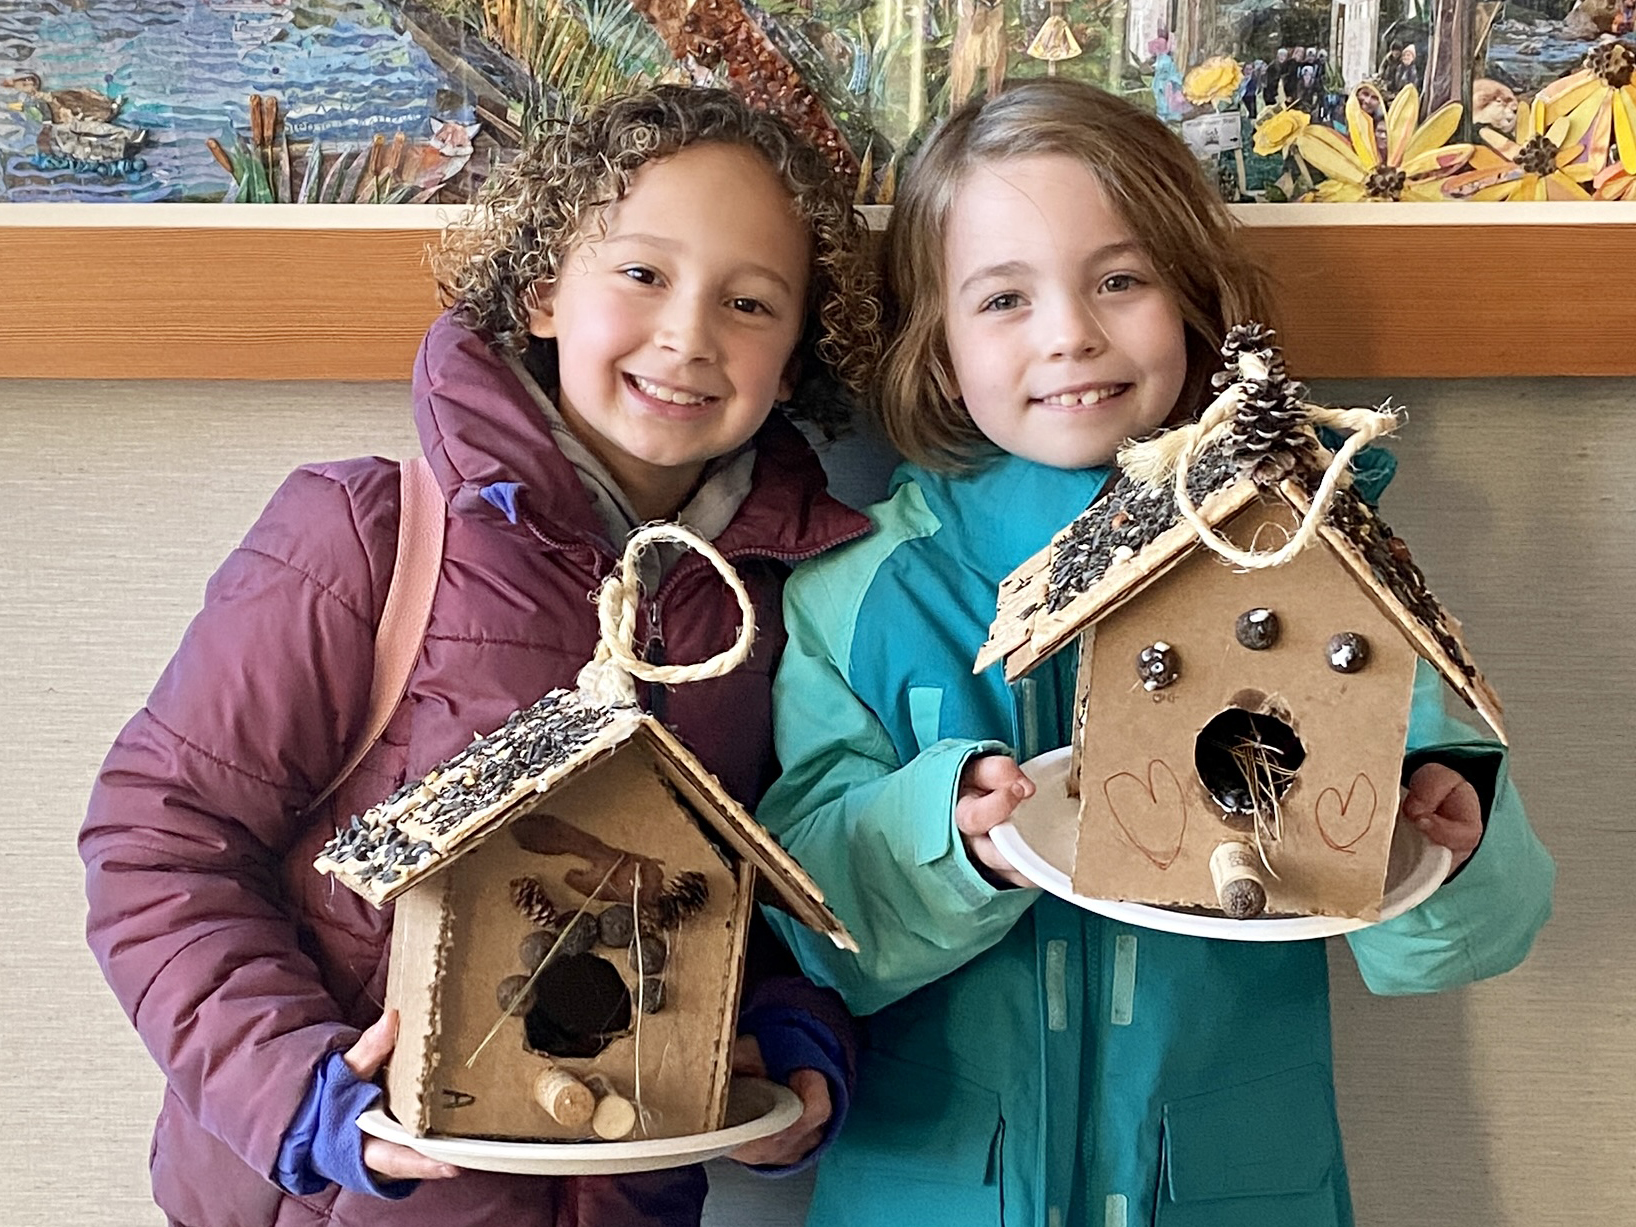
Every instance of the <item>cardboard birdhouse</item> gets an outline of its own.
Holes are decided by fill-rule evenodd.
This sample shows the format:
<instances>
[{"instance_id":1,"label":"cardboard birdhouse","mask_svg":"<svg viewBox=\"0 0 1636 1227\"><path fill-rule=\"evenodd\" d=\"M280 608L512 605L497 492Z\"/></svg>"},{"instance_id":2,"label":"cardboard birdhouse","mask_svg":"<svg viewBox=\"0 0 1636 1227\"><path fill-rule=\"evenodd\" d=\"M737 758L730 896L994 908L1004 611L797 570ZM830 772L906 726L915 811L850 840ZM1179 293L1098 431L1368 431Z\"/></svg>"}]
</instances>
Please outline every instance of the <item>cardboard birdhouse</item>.
<instances>
[{"instance_id":1,"label":"cardboard birdhouse","mask_svg":"<svg viewBox=\"0 0 1636 1227\"><path fill-rule=\"evenodd\" d=\"M1499 703L1472 661L1457 623L1432 596L1405 545L1348 486L1345 465L1363 443L1395 425L1396 416L1371 410L1327 410L1302 403L1305 389L1289 380L1267 330L1248 325L1229 335L1224 391L1199 422L1126 449L1113 487L1001 584L997 616L976 668L1004 659L1007 679L1016 679L1057 651L1078 647L1079 665L1069 786L1080 807L1072 886L1086 897L1198 909L1234 916L1317 915L1378 920L1397 812L1416 661L1425 658L1504 740ZM1356 431L1336 455L1318 442L1317 423Z\"/></svg>"},{"instance_id":2,"label":"cardboard birdhouse","mask_svg":"<svg viewBox=\"0 0 1636 1227\"><path fill-rule=\"evenodd\" d=\"M719 1130L724 1120L746 939L759 874L784 908L844 948L857 949L810 879L665 726L627 701L590 698L582 692L555 691L353 821L326 846L316 866L377 905L396 899L386 1004L401 1011L399 1033L387 1080L387 1108L412 1133L536 1141L678 1137Z\"/></svg>"}]
</instances>

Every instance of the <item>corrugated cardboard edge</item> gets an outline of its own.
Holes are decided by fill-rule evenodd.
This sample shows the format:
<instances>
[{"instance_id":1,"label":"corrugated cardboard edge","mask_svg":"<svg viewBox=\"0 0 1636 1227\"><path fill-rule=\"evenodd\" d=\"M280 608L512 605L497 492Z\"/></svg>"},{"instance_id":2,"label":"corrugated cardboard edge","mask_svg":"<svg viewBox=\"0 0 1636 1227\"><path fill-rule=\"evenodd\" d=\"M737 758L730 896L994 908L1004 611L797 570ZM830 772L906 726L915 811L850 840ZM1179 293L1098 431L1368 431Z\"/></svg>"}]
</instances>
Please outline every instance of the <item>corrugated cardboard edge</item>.
<instances>
[{"instance_id":1,"label":"corrugated cardboard edge","mask_svg":"<svg viewBox=\"0 0 1636 1227\"><path fill-rule=\"evenodd\" d=\"M1084 752L1084 733L1088 712L1091 677L1091 663L1094 651L1096 627L1093 622L1079 631L1070 741L1070 770L1067 791L1069 796L1077 799L1080 795L1080 782Z\"/></svg>"},{"instance_id":2,"label":"corrugated cardboard edge","mask_svg":"<svg viewBox=\"0 0 1636 1227\"><path fill-rule=\"evenodd\" d=\"M385 1007L399 1010L399 1030L394 1052L387 1066L387 1108L411 1133L424 1137L430 1128L430 1088L436 1074L441 1025L441 986L453 932L449 880L430 881L395 905Z\"/></svg>"},{"instance_id":3,"label":"corrugated cardboard edge","mask_svg":"<svg viewBox=\"0 0 1636 1227\"><path fill-rule=\"evenodd\" d=\"M1043 607L1047 593L1050 556L1055 543L1054 537L1053 542L1028 559L1002 580L998 590L996 614L991 624L988 638L976 657L973 672L980 673L1028 641L1034 614Z\"/></svg>"},{"instance_id":4,"label":"corrugated cardboard edge","mask_svg":"<svg viewBox=\"0 0 1636 1227\"><path fill-rule=\"evenodd\" d=\"M711 1086L708 1115L714 1129L725 1127L735 1042L744 976L736 972L743 964L754 903L756 870L748 860L741 860L736 868L738 891L732 919L736 941L727 965L736 971L722 977L722 995L719 1014L721 1029L715 1049L716 1057L710 1073Z\"/></svg>"},{"instance_id":5,"label":"corrugated cardboard edge","mask_svg":"<svg viewBox=\"0 0 1636 1227\"><path fill-rule=\"evenodd\" d=\"M1203 544L1188 521L1179 520L1130 557L1110 565L1099 581L1057 612L1050 612L1043 603L1026 621L1029 632L1025 643L1005 654L1005 677L1011 682L1024 675L1043 660L1057 652L1087 624L1134 596ZM1262 489L1246 477L1209 494L1199 507L1201 518L1214 527L1258 500ZM1039 573L1049 575L1049 555L1067 529L1056 536Z\"/></svg>"},{"instance_id":6,"label":"corrugated cardboard edge","mask_svg":"<svg viewBox=\"0 0 1636 1227\"><path fill-rule=\"evenodd\" d=\"M1326 523L1319 526L1319 535L1347 570L1376 604L1396 625L1417 653L1436 668L1446 684L1479 713L1502 744L1508 744L1500 700L1479 671L1469 678L1414 614L1386 587L1377 580L1367 560L1345 534ZM1286 481L1277 490L1298 516L1305 514L1311 503L1303 489ZM1458 623L1444 608L1449 629L1475 667L1475 657L1470 651Z\"/></svg>"},{"instance_id":7,"label":"corrugated cardboard edge","mask_svg":"<svg viewBox=\"0 0 1636 1227\"><path fill-rule=\"evenodd\" d=\"M738 802L732 798L670 731L650 716L642 716L641 732L675 783L699 811L744 860L764 875L790 912L809 927L830 937L838 948L856 952L857 944L840 920L825 905L823 892L804 870Z\"/></svg>"}]
</instances>

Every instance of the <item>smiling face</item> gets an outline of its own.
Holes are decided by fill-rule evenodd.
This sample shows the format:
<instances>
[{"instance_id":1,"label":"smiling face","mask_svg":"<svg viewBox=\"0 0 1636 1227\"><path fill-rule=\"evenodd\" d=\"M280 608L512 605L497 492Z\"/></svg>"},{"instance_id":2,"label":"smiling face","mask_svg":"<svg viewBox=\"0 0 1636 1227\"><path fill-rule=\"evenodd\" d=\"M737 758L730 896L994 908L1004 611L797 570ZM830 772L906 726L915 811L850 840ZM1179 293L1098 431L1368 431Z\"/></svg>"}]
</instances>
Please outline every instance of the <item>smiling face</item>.
<instances>
[{"instance_id":1,"label":"smiling face","mask_svg":"<svg viewBox=\"0 0 1636 1227\"><path fill-rule=\"evenodd\" d=\"M556 401L571 430L603 461L643 517L667 517L682 505L707 461L737 449L761 427L775 402L791 393L791 360L802 329L810 260L810 234L777 175L757 154L737 146L705 142L640 168L625 196L602 211L599 228L566 252L557 281L529 308L530 333L556 341L559 379Z\"/></svg>"},{"instance_id":2,"label":"smiling face","mask_svg":"<svg viewBox=\"0 0 1636 1227\"><path fill-rule=\"evenodd\" d=\"M1041 155L983 164L972 170L954 198L945 245L945 330L957 389L972 420L988 439L1009 453L1058 468L1083 468L1109 463L1122 442L1157 428L1175 409L1188 374L1184 319L1173 294L1158 281L1149 258L1085 164L1066 155Z\"/></svg>"}]
</instances>

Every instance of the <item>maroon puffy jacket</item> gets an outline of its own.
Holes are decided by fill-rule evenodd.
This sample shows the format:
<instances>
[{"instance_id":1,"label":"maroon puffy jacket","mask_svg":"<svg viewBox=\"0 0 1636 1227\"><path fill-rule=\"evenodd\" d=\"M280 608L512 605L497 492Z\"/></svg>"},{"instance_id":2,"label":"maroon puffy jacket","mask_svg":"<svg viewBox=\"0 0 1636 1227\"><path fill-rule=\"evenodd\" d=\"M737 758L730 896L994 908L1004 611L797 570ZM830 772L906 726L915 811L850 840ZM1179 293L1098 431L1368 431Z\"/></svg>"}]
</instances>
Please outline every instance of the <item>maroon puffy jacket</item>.
<instances>
[{"instance_id":1,"label":"maroon puffy jacket","mask_svg":"<svg viewBox=\"0 0 1636 1227\"><path fill-rule=\"evenodd\" d=\"M314 1068L327 1051L348 1046L381 1011L391 919L310 868L331 824L300 816L364 731L376 625L393 570L399 505L397 464L367 459L303 467L290 476L209 584L205 602L143 709L121 732L97 779L79 844L87 867L88 939L120 1001L169 1082L151 1156L155 1201L190 1227L265 1227L312 1223L552 1226L609 1217L573 1208L561 1182L474 1172L425 1184L400 1203L331 1189L315 1197L289 1197L266 1178ZM594 650L597 623L589 596L616 562L598 518L525 388L482 339L444 316L427 334L414 374L414 402L421 443L451 508L431 622L407 692L385 735L332 802L333 813L358 812L553 687L569 685ZM753 806L772 773L770 678L784 643L779 598L789 565L866 532L867 520L830 498L816 457L790 425L775 414L759 434L752 492L715 544L740 573L755 600L759 630L752 658L731 674L645 696L740 801ZM667 661L700 661L730 646L739 627L736 602L706 561L690 554L676 564L645 607L638 643L660 643ZM517 483L515 523L479 494L494 483Z\"/></svg>"}]
</instances>

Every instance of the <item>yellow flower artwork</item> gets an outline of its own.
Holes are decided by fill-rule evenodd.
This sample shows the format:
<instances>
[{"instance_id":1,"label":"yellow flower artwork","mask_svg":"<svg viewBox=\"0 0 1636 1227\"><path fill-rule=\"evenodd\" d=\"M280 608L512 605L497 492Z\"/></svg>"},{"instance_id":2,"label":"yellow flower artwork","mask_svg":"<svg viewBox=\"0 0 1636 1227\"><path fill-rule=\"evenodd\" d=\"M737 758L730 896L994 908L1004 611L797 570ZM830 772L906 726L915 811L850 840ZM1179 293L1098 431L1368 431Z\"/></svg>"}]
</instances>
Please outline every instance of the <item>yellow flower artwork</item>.
<instances>
[{"instance_id":1,"label":"yellow flower artwork","mask_svg":"<svg viewBox=\"0 0 1636 1227\"><path fill-rule=\"evenodd\" d=\"M1445 180L1443 190L1452 198L1482 201L1590 200L1591 196L1583 184L1594 178L1597 170L1587 159L1584 132L1574 134L1572 116L1565 114L1548 124L1545 104L1537 95L1531 104L1520 106L1515 140L1486 128L1481 135L1491 148L1478 147L1470 160L1471 169Z\"/></svg>"},{"instance_id":2,"label":"yellow flower artwork","mask_svg":"<svg viewBox=\"0 0 1636 1227\"><path fill-rule=\"evenodd\" d=\"M1284 153L1310 124L1310 115L1299 109L1287 108L1264 111L1255 126L1253 140L1254 151L1257 155L1270 156Z\"/></svg>"},{"instance_id":3,"label":"yellow flower artwork","mask_svg":"<svg viewBox=\"0 0 1636 1227\"><path fill-rule=\"evenodd\" d=\"M1241 65L1230 56L1217 56L1207 59L1189 71L1184 78L1182 92L1189 101L1200 107L1231 99L1243 84L1243 71Z\"/></svg>"},{"instance_id":4,"label":"yellow flower artwork","mask_svg":"<svg viewBox=\"0 0 1636 1227\"><path fill-rule=\"evenodd\" d=\"M1348 135L1315 124L1304 127L1295 138L1296 148L1309 164L1328 176L1309 197L1325 202L1394 201L1434 201L1442 199L1441 182L1467 164L1476 147L1468 143L1445 144L1458 127L1463 109L1460 103L1448 103L1417 125L1420 92L1411 84L1398 93L1387 112L1385 150L1381 151L1373 117L1364 110L1355 91L1346 104Z\"/></svg>"},{"instance_id":5,"label":"yellow flower artwork","mask_svg":"<svg viewBox=\"0 0 1636 1227\"><path fill-rule=\"evenodd\" d=\"M1570 134L1584 134L1587 161L1598 172L1609 162L1610 138L1627 173L1636 174L1636 74L1636 49L1623 42L1604 42L1591 49L1581 69L1542 88L1536 98L1544 103L1547 122L1554 123L1566 115L1570 120Z\"/></svg>"}]
</instances>

